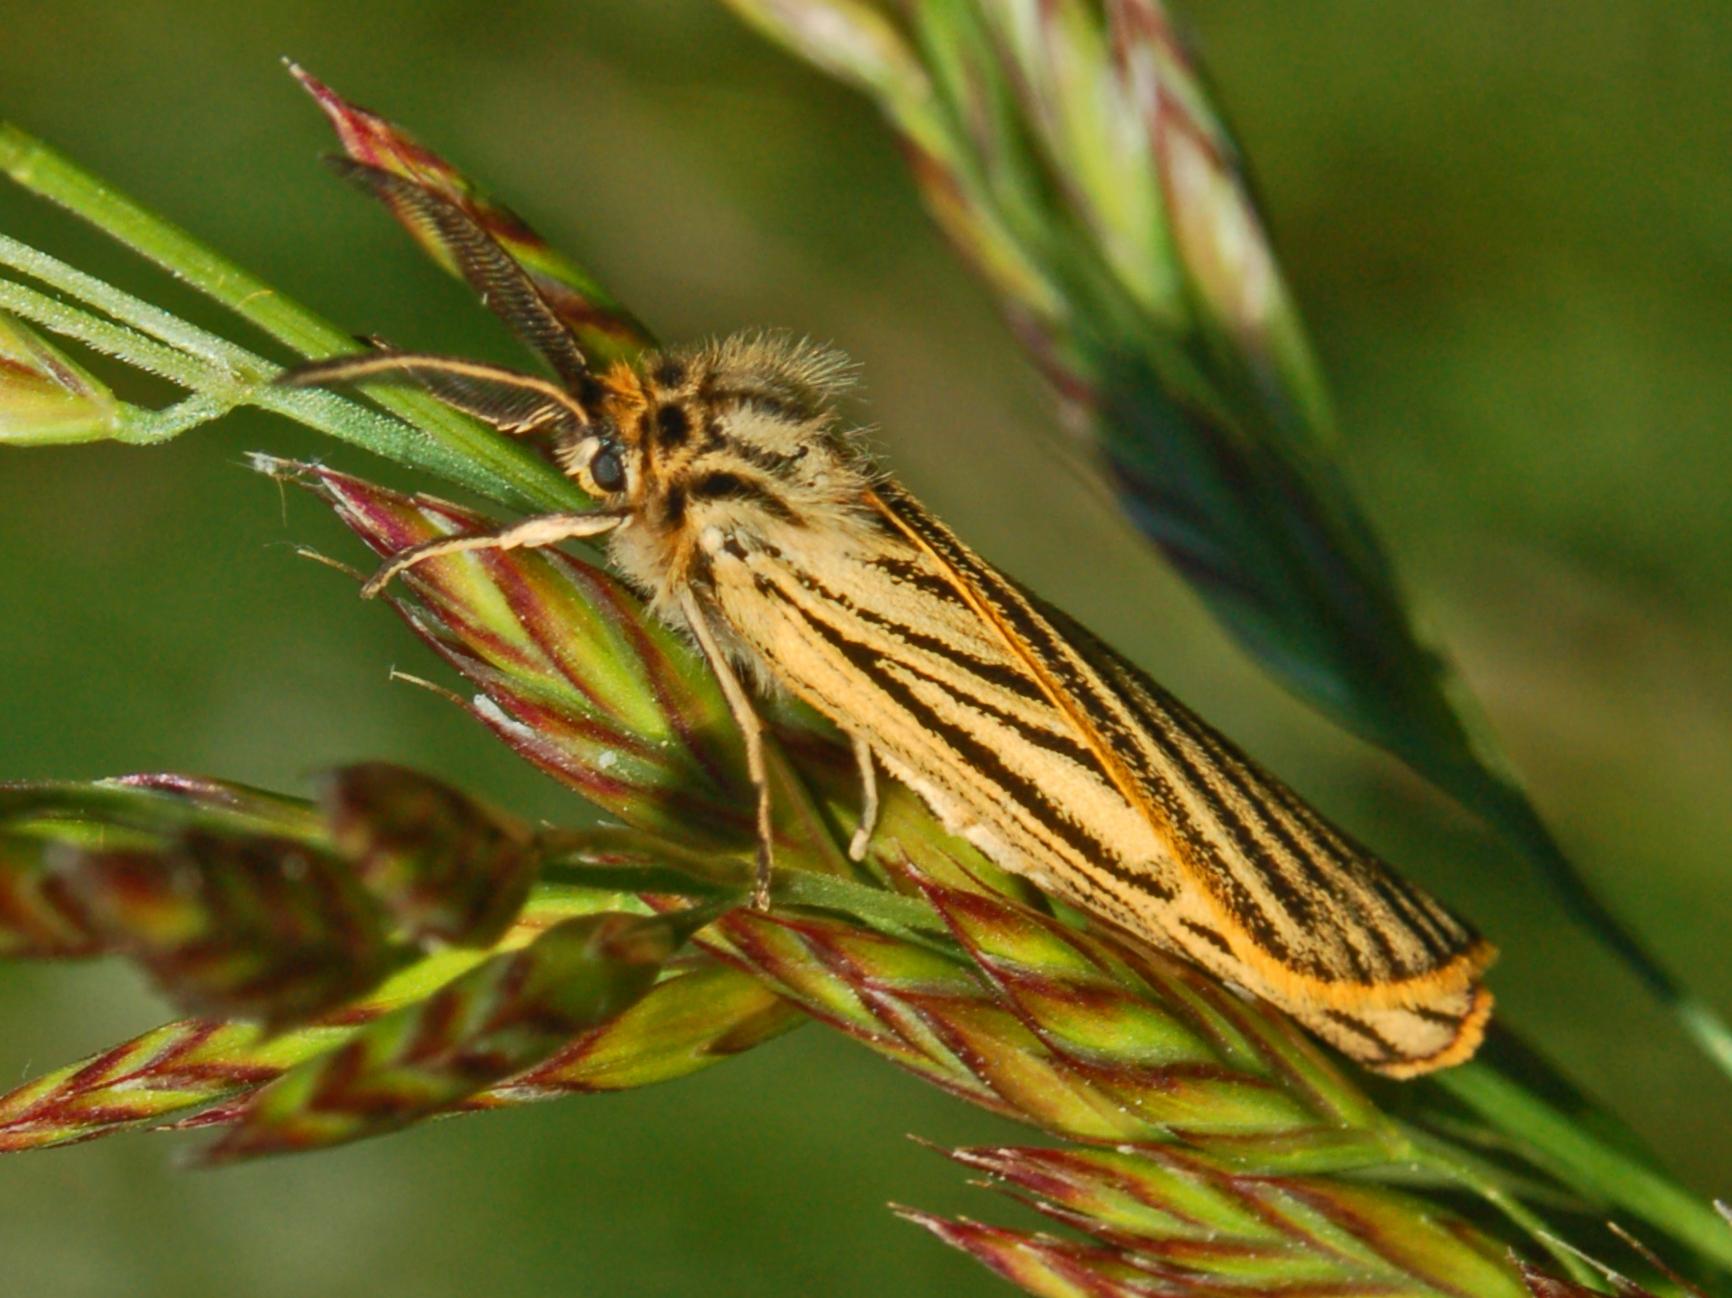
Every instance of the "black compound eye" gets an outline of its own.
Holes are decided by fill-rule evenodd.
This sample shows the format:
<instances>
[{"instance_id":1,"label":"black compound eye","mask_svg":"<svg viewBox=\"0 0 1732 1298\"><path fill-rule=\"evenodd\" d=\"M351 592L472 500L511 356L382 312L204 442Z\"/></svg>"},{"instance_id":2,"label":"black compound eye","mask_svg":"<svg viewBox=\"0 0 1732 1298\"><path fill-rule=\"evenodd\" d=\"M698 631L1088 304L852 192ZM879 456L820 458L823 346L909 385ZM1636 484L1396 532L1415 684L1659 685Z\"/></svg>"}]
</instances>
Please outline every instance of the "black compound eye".
<instances>
[{"instance_id":1,"label":"black compound eye","mask_svg":"<svg viewBox=\"0 0 1732 1298\"><path fill-rule=\"evenodd\" d=\"M588 471L597 488L604 492L613 493L625 489L625 473L618 447L604 443L596 452L589 462Z\"/></svg>"}]
</instances>

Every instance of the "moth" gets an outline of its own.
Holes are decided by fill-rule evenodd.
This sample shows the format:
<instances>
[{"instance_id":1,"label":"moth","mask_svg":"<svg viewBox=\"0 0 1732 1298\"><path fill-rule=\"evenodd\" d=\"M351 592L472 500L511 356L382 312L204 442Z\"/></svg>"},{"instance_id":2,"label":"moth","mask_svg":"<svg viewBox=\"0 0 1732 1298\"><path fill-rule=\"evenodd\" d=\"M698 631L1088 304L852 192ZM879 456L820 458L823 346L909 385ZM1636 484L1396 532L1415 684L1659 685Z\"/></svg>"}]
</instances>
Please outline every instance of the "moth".
<instances>
[{"instance_id":1,"label":"moth","mask_svg":"<svg viewBox=\"0 0 1732 1298\"><path fill-rule=\"evenodd\" d=\"M1478 1048L1493 1001L1480 979L1496 951L1425 892L1407 883L1112 649L980 558L873 463L838 414L850 367L836 351L775 336L747 336L655 354L596 373L531 280L463 207L388 170L339 159L338 168L444 247L481 297L553 370L549 379L462 359L386 350L303 365L279 381L301 386L359 382L414 384L508 434L545 434L565 471L602 505L594 512L538 516L489 534L441 538L396 555L365 586L371 596L405 568L436 555L604 536L612 561L663 619L689 632L716 675L743 736L757 799L760 898L767 897L771 807L764 762L764 731L748 682L777 683L825 714L851 738L861 777L863 813L849 850L858 858L871 840L880 767L918 793L948 829L1049 893L1277 1005L1324 1040L1371 1069L1402 1078L1463 1061Z\"/></svg>"}]
</instances>

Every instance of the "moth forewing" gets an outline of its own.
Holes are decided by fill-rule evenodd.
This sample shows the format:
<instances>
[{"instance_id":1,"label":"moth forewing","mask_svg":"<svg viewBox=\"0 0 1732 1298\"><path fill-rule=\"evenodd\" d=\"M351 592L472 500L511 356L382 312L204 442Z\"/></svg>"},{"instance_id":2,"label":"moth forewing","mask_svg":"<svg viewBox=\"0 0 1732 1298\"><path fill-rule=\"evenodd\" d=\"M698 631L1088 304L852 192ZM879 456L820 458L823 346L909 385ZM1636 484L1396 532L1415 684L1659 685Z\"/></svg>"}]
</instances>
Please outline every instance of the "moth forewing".
<instances>
[{"instance_id":1,"label":"moth forewing","mask_svg":"<svg viewBox=\"0 0 1732 1298\"><path fill-rule=\"evenodd\" d=\"M1136 935L1174 950L1275 1003L1350 1056L1390 1074L1405 1075L1463 1060L1478 1045L1491 998L1476 982L1491 949L1423 894L1398 880L1111 651L1037 603L971 553L893 483L866 489L885 527L788 530L784 519L712 536L706 576L710 605L773 676L863 741L955 831L971 840L998 864Z\"/></svg>"},{"instance_id":2,"label":"moth forewing","mask_svg":"<svg viewBox=\"0 0 1732 1298\"><path fill-rule=\"evenodd\" d=\"M1399 880L1376 857L1332 827L1292 792L1091 634L998 574L892 483L877 493L882 508L1026 668L1090 750L1099 770L1156 831L1165 853L1155 858L1120 857L1143 886L1121 879L1114 898L1130 910L1132 931L1165 930L1169 943L1227 978L1272 1000L1347 1053L1386 1072L1405 1075L1458 1062L1477 1048L1492 1000L1476 979L1496 953L1425 893Z\"/></svg>"}]
</instances>

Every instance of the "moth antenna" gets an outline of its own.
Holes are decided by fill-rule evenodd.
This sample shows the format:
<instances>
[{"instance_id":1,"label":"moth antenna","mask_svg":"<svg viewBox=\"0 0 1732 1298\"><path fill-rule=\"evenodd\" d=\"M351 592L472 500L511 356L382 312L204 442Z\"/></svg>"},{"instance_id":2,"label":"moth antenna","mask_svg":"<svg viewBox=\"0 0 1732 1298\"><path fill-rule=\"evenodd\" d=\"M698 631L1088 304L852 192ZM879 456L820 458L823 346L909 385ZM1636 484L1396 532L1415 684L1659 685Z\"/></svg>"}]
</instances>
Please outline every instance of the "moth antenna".
<instances>
[{"instance_id":1,"label":"moth antenna","mask_svg":"<svg viewBox=\"0 0 1732 1298\"><path fill-rule=\"evenodd\" d=\"M482 225L458 204L397 173L338 154L324 159L334 173L386 203L404 221L450 255L466 281L512 333L544 359L568 386L577 387L589 376L587 360L566 327L529 276Z\"/></svg>"},{"instance_id":2,"label":"moth antenna","mask_svg":"<svg viewBox=\"0 0 1732 1298\"><path fill-rule=\"evenodd\" d=\"M571 433L588 426L588 415L573 395L547 379L483 363L456 358L412 353L380 351L312 362L280 373L272 382L285 387L311 387L347 383L374 383L419 386L446 404L482 420L503 433L513 435L549 429Z\"/></svg>"}]
</instances>

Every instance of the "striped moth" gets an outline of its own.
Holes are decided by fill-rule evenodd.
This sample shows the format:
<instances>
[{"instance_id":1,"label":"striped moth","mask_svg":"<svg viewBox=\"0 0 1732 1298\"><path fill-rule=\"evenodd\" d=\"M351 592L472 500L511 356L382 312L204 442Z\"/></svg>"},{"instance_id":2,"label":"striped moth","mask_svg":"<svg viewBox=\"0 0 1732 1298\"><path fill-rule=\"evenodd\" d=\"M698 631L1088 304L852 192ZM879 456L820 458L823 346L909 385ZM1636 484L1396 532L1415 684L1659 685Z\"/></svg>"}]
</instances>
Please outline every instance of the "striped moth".
<instances>
[{"instance_id":1,"label":"striped moth","mask_svg":"<svg viewBox=\"0 0 1732 1298\"><path fill-rule=\"evenodd\" d=\"M337 166L444 248L491 308L548 362L556 378L542 379L471 361L386 350L311 364L283 376L287 383L410 382L506 432L549 436L567 473L603 503L596 512L537 516L496 533L440 539L398 555L367 584L370 595L409 565L437 554L605 536L612 560L664 619L689 631L718 677L743 736L758 797L759 900L768 898L771 806L752 684L782 686L824 713L852 738L862 778L863 817L850 849L859 857L870 843L879 767L912 788L946 825L1007 870L1143 940L1178 953L1277 1006L1355 1060L1392 1076L1410 1076L1465 1060L1478 1048L1493 1000L1479 979L1496 952L1466 925L1339 830L1119 655L976 555L896 483L877 471L837 413L849 366L837 352L772 336L747 336L651 355L595 373L529 278L459 204L392 172L345 160Z\"/></svg>"}]
</instances>

